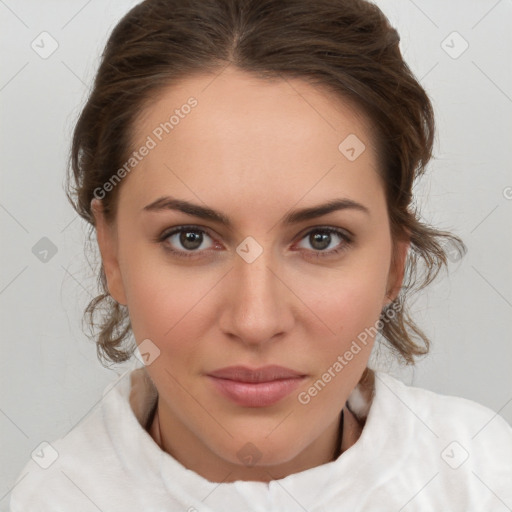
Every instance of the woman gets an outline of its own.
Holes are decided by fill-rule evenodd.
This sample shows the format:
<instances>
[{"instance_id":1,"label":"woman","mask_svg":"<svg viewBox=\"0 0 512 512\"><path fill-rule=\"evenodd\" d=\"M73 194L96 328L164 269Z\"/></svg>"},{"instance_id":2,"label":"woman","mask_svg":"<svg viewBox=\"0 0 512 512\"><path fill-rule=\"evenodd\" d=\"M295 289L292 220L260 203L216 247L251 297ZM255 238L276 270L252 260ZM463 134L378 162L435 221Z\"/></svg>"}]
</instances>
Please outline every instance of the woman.
<instances>
[{"instance_id":1,"label":"woman","mask_svg":"<svg viewBox=\"0 0 512 512\"><path fill-rule=\"evenodd\" d=\"M280 510L500 510L512 507L512 428L501 418L477 403L406 386L387 374L370 370L368 363L378 332L406 364L428 351L428 339L407 313L408 294L429 285L446 261L446 250L465 252L460 239L421 222L412 205L412 188L431 156L434 126L431 102L400 56L398 35L378 8L364 1L234 0L146 0L130 11L115 28L107 44L91 95L74 130L69 199L96 233L102 261L100 282L104 292L87 307L92 323L98 327L97 352L104 362L123 362L131 356L135 339L143 366L125 374L106 393L99 407L65 437L45 447L46 468L31 460L11 497L11 510L135 510L155 511Z\"/></svg>"}]
</instances>

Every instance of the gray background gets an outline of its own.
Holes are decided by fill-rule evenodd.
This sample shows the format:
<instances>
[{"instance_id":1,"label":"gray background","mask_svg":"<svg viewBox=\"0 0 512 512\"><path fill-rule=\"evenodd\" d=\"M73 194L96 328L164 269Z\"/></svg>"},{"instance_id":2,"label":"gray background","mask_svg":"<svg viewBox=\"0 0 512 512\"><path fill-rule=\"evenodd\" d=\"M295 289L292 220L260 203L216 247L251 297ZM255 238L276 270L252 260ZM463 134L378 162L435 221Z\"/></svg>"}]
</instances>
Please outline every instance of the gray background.
<instances>
[{"instance_id":1,"label":"gray background","mask_svg":"<svg viewBox=\"0 0 512 512\"><path fill-rule=\"evenodd\" d=\"M84 256L85 225L74 213L64 195L63 182L73 124L86 97L106 38L117 21L136 2L123 0L22 1L0 0L0 97L1 115L0 152L1 164L0 223L2 246L0 272L1 341L0 390L0 510L7 510L9 494L21 469L39 443L65 435L99 402L103 390L126 366L107 371L97 361L94 346L81 331L82 309L95 292L93 274ZM415 189L425 220L461 235L470 250L467 256L418 298L414 306L417 318L433 342L431 354L413 368L401 368L384 355L378 364L409 383L445 394L456 395L480 402L512 422L512 346L510 336L512 312L512 182L510 140L512 129L512 2L491 0L378 0L380 6L400 32L402 54L433 100L437 118L436 158L430 165L430 174ZM44 60L30 45L45 30L59 43L55 52ZM46 263L34 254L45 236L56 246L57 254L48 253ZM47 38L44 49L52 48Z\"/></svg>"}]
</instances>

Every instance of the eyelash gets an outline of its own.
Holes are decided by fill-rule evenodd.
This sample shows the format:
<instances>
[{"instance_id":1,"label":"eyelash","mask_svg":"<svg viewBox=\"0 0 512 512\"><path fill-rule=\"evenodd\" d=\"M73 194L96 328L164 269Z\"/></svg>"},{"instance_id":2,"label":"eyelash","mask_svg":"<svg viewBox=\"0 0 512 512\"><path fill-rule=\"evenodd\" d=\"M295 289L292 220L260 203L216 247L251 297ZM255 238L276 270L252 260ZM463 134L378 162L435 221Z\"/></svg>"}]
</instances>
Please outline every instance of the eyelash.
<instances>
[{"instance_id":1,"label":"eyelash","mask_svg":"<svg viewBox=\"0 0 512 512\"><path fill-rule=\"evenodd\" d=\"M352 238L345 231L331 227L314 227L305 233L299 240L302 240L312 233L319 232L339 235L338 236L343 240L341 247L328 251L312 250L306 250L306 252L310 252L313 258L333 257L349 249L353 242ZM204 251L182 251L170 248L170 247L164 243L170 237L175 234L189 231L208 235L212 238L207 231L196 226L190 225L192 226L181 226L170 231L164 232L155 240L164 246L165 250L180 258L189 258L194 257Z\"/></svg>"}]
</instances>

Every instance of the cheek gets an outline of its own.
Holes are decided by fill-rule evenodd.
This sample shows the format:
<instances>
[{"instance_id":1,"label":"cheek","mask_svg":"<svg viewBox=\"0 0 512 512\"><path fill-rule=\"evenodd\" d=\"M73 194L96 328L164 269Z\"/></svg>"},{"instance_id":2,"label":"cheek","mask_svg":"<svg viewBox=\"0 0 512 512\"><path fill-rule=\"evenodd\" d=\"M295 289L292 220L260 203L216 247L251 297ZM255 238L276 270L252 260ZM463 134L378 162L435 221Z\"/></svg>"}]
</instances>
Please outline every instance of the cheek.
<instances>
[{"instance_id":1,"label":"cheek","mask_svg":"<svg viewBox=\"0 0 512 512\"><path fill-rule=\"evenodd\" d=\"M318 340L315 344L315 354L318 371L322 373L336 362L338 357L348 354L342 363L343 368L342 372L349 381L354 377L356 383L359 374L367 363L376 333L376 326L381 314L387 281L390 257L386 244L386 240L382 240L379 249L361 252L321 280L321 284L312 276L307 280L301 280L301 290L306 304L310 305L313 313L308 338ZM333 389L342 384L342 379L336 379L337 383L329 387ZM330 393L325 393L326 400Z\"/></svg>"},{"instance_id":2,"label":"cheek","mask_svg":"<svg viewBox=\"0 0 512 512\"><path fill-rule=\"evenodd\" d=\"M304 301L312 305L312 310L319 318L324 320L331 334L345 338L350 335L356 334L357 329L363 329L377 320L382 309L387 280L388 259L384 258L363 258L354 265L349 265L322 279L321 283L316 279L302 280L302 296L308 298Z\"/></svg>"},{"instance_id":3,"label":"cheek","mask_svg":"<svg viewBox=\"0 0 512 512\"><path fill-rule=\"evenodd\" d=\"M341 371L345 377L337 381L331 388L345 387L351 380L347 373L355 377L354 386L357 381L358 376L367 363L373 344L375 332L374 327L380 316L381 308L381 297L376 293L372 283L368 283L368 287L362 287L360 280L356 283L344 281L342 288L331 290L330 297L326 296L323 303L319 303L315 312L322 322L315 320L312 328L308 335L308 339L316 340L314 348L315 369L318 374L323 373L333 366L341 355L343 359L333 371L338 375ZM306 352L311 351L311 346L305 348ZM330 392L323 396L327 399ZM339 365L343 366L342 370Z\"/></svg>"},{"instance_id":4,"label":"cheek","mask_svg":"<svg viewBox=\"0 0 512 512\"><path fill-rule=\"evenodd\" d=\"M144 244L135 244L129 239L125 239L124 243L120 248L120 259L119 263L133 331L137 341L145 338L160 337L172 327L183 314L190 288L186 286L184 277L177 268L165 263L165 257L157 246L144 248Z\"/></svg>"},{"instance_id":5,"label":"cheek","mask_svg":"<svg viewBox=\"0 0 512 512\"><path fill-rule=\"evenodd\" d=\"M314 325L320 327L310 332L308 338L315 341L313 354L310 346L305 348L305 353L311 362L313 376L297 397L299 407L312 416L320 418L326 417L327 411L338 410L343 404L351 390L356 386L368 362L374 342L376 327L382 308L382 278L377 273L367 273L364 279L360 275L337 280L317 303L316 313L323 321L323 325L316 320ZM329 330L322 326L328 325Z\"/></svg>"},{"instance_id":6,"label":"cheek","mask_svg":"<svg viewBox=\"0 0 512 512\"><path fill-rule=\"evenodd\" d=\"M151 339L159 348L163 356L171 356L174 361L179 359L182 363L188 358L193 356L196 345L201 340L201 333L212 324L212 292L219 279L218 273L204 268L181 266L166 259L165 255L161 253L155 257L155 252L160 252L153 249L144 258L142 252L132 251L123 260L123 280L134 338L139 342L147 338Z\"/></svg>"}]
</instances>

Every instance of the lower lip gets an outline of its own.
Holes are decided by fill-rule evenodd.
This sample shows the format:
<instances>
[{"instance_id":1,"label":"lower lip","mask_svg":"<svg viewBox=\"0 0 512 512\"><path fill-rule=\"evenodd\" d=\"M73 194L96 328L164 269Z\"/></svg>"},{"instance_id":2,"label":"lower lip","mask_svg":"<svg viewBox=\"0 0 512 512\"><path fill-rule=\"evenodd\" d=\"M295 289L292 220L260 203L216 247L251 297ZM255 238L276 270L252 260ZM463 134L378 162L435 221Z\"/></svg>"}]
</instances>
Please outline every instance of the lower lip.
<instances>
[{"instance_id":1,"label":"lower lip","mask_svg":"<svg viewBox=\"0 0 512 512\"><path fill-rule=\"evenodd\" d=\"M210 380L219 392L240 406L251 407L261 407L270 406L278 402L296 389L302 382L304 378L301 377L277 380L267 382L251 383L236 381L209 376Z\"/></svg>"}]
</instances>

